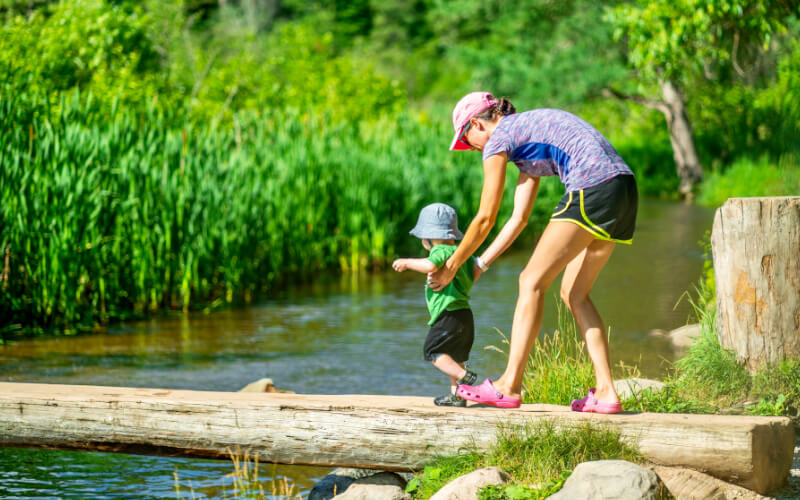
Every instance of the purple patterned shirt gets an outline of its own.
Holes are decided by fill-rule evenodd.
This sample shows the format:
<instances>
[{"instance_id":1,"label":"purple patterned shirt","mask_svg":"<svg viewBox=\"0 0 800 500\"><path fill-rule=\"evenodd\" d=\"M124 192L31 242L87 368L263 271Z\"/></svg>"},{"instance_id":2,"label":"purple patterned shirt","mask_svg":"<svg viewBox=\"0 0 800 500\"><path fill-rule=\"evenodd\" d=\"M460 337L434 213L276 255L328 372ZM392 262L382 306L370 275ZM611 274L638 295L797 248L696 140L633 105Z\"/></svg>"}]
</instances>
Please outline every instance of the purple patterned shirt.
<instances>
[{"instance_id":1,"label":"purple patterned shirt","mask_svg":"<svg viewBox=\"0 0 800 500\"><path fill-rule=\"evenodd\" d=\"M631 170L606 138L587 122L568 112L555 109L536 109L503 117L483 149L483 159L504 152L520 171L534 177L558 175L567 192L588 188L620 175L633 175Z\"/></svg>"}]
</instances>

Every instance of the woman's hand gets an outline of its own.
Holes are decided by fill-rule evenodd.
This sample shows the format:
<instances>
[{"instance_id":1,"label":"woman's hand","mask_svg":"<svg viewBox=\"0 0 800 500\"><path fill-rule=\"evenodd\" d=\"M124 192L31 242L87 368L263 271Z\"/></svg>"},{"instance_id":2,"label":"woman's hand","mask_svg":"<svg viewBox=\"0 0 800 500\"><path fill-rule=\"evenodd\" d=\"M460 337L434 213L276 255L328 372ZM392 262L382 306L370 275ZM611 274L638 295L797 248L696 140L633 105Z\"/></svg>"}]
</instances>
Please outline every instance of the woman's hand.
<instances>
[{"instance_id":1,"label":"woman's hand","mask_svg":"<svg viewBox=\"0 0 800 500\"><path fill-rule=\"evenodd\" d=\"M446 287L453 279L456 273L457 269L452 269L445 263L439 270L428 273L427 278L428 284L427 286L435 291L440 291Z\"/></svg>"}]
</instances>

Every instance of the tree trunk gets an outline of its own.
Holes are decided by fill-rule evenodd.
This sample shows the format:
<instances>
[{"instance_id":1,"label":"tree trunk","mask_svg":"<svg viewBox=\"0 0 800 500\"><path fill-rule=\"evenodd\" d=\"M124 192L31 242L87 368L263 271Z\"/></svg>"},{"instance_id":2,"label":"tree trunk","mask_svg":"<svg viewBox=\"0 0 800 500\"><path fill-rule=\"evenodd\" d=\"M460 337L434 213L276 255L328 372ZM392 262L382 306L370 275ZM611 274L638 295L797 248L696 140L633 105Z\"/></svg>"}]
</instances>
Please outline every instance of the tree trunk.
<instances>
[{"instance_id":1,"label":"tree trunk","mask_svg":"<svg viewBox=\"0 0 800 500\"><path fill-rule=\"evenodd\" d=\"M265 394L13 383L0 382L0 445L117 452L225 458L232 453L257 453L261 462L401 470L419 469L439 455L457 454L473 449L486 453L497 441L498 425L514 431L542 421L551 421L557 428L566 429L592 424L616 430L623 440L636 446L647 459L658 464L688 467L763 493L782 486L789 472L793 457L794 429L787 417L770 417L634 413L611 415L572 412L567 406L532 404L516 409L436 407L430 398L395 396Z\"/></svg>"},{"instance_id":2,"label":"tree trunk","mask_svg":"<svg viewBox=\"0 0 800 500\"><path fill-rule=\"evenodd\" d=\"M660 83L665 109L661 109L667 120L676 168L680 183L679 188L680 193L686 198L691 198L694 185L703 179L703 170L695 147L691 125L687 115L683 96L671 81L665 80Z\"/></svg>"},{"instance_id":3,"label":"tree trunk","mask_svg":"<svg viewBox=\"0 0 800 500\"><path fill-rule=\"evenodd\" d=\"M722 346L734 350L739 358L746 363L751 372L768 363L774 363L789 357L800 357L800 197L766 197L762 198L732 198L716 211L712 233L712 245L717 297L717 333Z\"/></svg>"}]
</instances>

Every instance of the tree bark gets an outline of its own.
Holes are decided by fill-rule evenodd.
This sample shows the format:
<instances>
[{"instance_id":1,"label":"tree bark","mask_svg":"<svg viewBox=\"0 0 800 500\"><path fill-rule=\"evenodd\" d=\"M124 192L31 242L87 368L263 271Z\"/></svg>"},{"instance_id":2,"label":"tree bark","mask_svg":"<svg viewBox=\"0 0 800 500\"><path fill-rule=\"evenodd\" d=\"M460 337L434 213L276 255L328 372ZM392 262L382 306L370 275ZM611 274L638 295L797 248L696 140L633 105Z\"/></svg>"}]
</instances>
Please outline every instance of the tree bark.
<instances>
[{"instance_id":1,"label":"tree bark","mask_svg":"<svg viewBox=\"0 0 800 500\"><path fill-rule=\"evenodd\" d=\"M800 357L800 197L766 197L762 198L732 198L716 211L712 231L712 247L717 297L717 333L722 346L734 350L739 358L746 363L751 372L766 364L778 362L789 357Z\"/></svg>"},{"instance_id":2,"label":"tree bark","mask_svg":"<svg viewBox=\"0 0 800 500\"><path fill-rule=\"evenodd\" d=\"M661 109L667 120L676 168L679 179L679 192L686 198L691 198L695 184L703 179L703 170L695 146L692 128L687 114L683 97L672 81L666 80L660 83L665 109Z\"/></svg>"},{"instance_id":3,"label":"tree bark","mask_svg":"<svg viewBox=\"0 0 800 500\"><path fill-rule=\"evenodd\" d=\"M429 397L341 395L337 396L208 392L176 390L10 383L0 383L0 445L167 455L228 458L231 452L257 453L261 462L401 470L416 470L439 455L456 454L473 449L486 452L496 442L499 425L515 430L548 418L560 429L592 424L617 430L625 441L635 445L643 455L656 464L689 467L762 493L781 487L788 474L793 457L794 430L788 417L769 417L659 414L629 414L605 415L574 412L562 405L524 405L515 411L481 407L447 408L434 406Z\"/></svg>"}]
</instances>

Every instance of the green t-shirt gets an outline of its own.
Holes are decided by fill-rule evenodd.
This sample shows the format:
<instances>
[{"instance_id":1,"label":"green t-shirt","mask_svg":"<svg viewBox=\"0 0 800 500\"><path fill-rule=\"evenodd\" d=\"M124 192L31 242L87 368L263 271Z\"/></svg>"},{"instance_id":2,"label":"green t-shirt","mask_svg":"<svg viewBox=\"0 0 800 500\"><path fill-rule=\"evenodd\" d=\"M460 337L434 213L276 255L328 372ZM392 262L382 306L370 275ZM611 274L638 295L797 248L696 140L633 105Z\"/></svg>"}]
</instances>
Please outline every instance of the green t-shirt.
<instances>
[{"instance_id":1,"label":"green t-shirt","mask_svg":"<svg viewBox=\"0 0 800 500\"><path fill-rule=\"evenodd\" d=\"M469 258L458 270L454 278L448 286L438 292L426 287L426 299L431 318L428 324L433 324L443 310L450 311L469 308L469 292L474 282L474 273L473 258ZM458 246L442 244L434 246L429 253L428 258L439 270L456 250Z\"/></svg>"}]
</instances>

